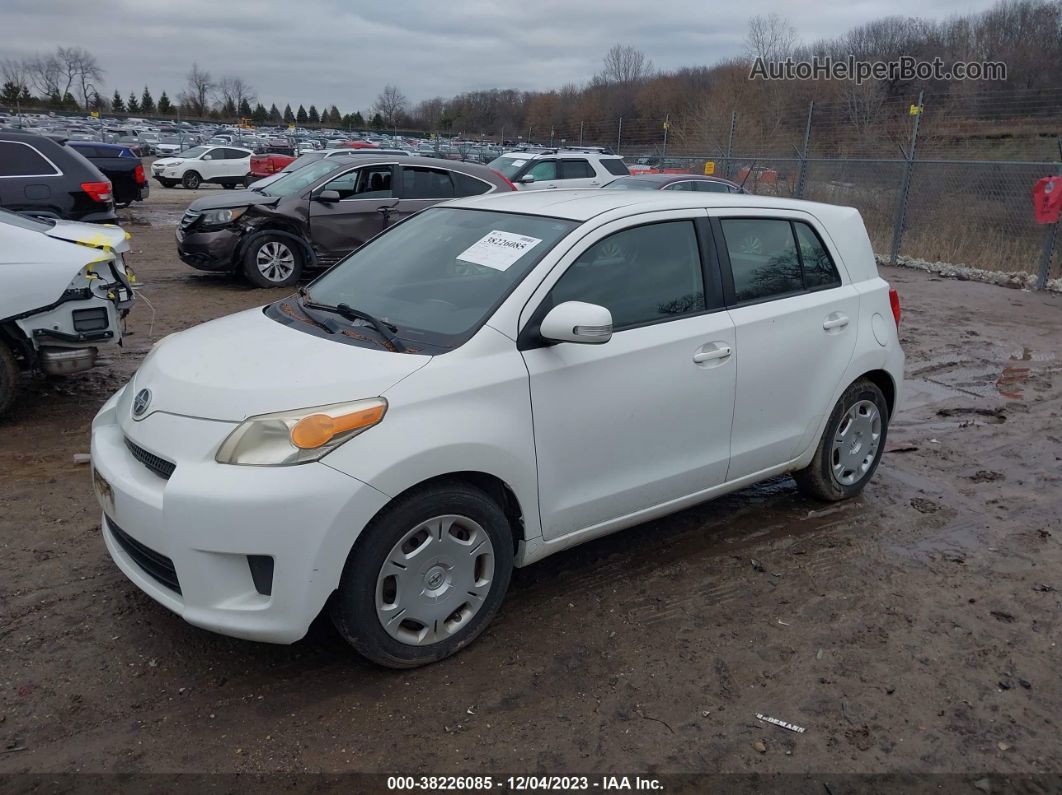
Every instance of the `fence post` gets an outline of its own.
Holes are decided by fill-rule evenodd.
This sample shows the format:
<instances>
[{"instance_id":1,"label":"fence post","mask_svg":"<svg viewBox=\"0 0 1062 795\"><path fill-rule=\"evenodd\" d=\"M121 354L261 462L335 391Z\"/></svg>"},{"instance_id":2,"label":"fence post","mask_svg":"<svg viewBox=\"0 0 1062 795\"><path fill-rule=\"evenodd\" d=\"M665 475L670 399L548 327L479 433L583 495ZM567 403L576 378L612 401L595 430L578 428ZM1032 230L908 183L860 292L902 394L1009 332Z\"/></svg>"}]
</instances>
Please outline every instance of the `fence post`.
<instances>
[{"instance_id":1,"label":"fence post","mask_svg":"<svg viewBox=\"0 0 1062 795\"><path fill-rule=\"evenodd\" d=\"M731 159L736 123L736 111L732 111L731 120L726 151L724 158L724 178L730 179L731 173Z\"/></svg>"},{"instance_id":2,"label":"fence post","mask_svg":"<svg viewBox=\"0 0 1062 795\"><path fill-rule=\"evenodd\" d=\"M621 154L621 149L622 133L623 119L621 115L618 120L617 146L616 150L616 154Z\"/></svg>"},{"instance_id":3,"label":"fence post","mask_svg":"<svg viewBox=\"0 0 1062 795\"><path fill-rule=\"evenodd\" d=\"M583 144L583 130L584 122L580 121L579 138L579 147L582 148Z\"/></svg>"},{"instance_id":4,"label":"fence post","mask_svg":"<svg viewBox=\"0 0 1062 795\"><path fill-rule=\"evenodd\" d=\"M896 266L902 239L903 229L905 223L907 206L916 150L918 132L923 109L923 101L924 91L920 91L918 98L909 151L905 153L906 160L894 229L894 233L890 253L890 265Z\"/></svg>"},{"instance_id":5,"label":"fence post","mask_svg":"<svg viewBox=\"0 0 1062 795\"><path fill-rule=\"evenodd\" d=\"M663 140L661 158L661 169L666 168L665 159L666 161L667 141L669 128L670 124L669 119L671 114L666 114L663 126Z\"/></svg>"},{"instance_id":6,"label":"fence post","mask_svg":"<svg viewBox=\"0 0 1062 795\"><path fill-rule=\"evenodd\" d=\"M795 193L796 198L802 198L805 186L809 146L815 102L812 100L809 105L808 113L800 161L798 177Z\"/></svg>"}]
</instances>

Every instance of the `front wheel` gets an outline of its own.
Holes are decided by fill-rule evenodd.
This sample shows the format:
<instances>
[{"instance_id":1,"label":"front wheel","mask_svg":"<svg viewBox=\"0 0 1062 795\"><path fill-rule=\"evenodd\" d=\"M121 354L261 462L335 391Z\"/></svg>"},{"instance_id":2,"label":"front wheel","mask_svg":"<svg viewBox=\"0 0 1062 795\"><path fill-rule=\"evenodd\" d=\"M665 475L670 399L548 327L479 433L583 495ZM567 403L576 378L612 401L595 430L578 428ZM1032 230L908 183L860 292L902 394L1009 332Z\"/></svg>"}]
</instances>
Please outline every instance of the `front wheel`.
<instances>
[{"instance_id":1,"label":"front wheel","mask_svg":"<svg viewBox=\"0 0 1062 795\"><path fill-rule=\"evenodd\" d=\"M800 491L809 496L828 501L838 501L855 496L861 492L876 470L885 446L889 416L888 406L883 394L877 385L865 378L851 384L834 407L813 459L807 467L792 474Z\"/></svg>"},{"instance_id":2,"label":"front wheel","mask_svg":"<svg viewBox=\"0 0 1062 795\"><path fill-rule=\"evenodd\" d=\"M265 234L251 242L243 257L242 270L246 278L256 286L265 288L290 286L298 280L304 267L304 255L300 245L285 235Z\"/></svg>"},{"instance_id":3,"label":"front wheel","mask_svg":"<svg viewBox=\"0 0 1062 795\"><path fill-rule=\"evenodd\" d=\"M182 184L184 188L194 190L200 187L203 178L195 171L190 171L185 173L182 179Z\"/></svg>"},{"instance_id":4,"label":"front wheel","mask_svg":"<svg viewBox=\"0 0 1062 795\"><path fill-rule=\"evenodd\" d=\"M340 633L362 656L389 668L412 668L444 659L473 641L491 621L507 590L513 566L513 540L509 522L498 504L482 490L456 482L425 488L401 498L370 523L348 557L338 590L330 603L331 618Z\"/></svg>"}]
</instances>

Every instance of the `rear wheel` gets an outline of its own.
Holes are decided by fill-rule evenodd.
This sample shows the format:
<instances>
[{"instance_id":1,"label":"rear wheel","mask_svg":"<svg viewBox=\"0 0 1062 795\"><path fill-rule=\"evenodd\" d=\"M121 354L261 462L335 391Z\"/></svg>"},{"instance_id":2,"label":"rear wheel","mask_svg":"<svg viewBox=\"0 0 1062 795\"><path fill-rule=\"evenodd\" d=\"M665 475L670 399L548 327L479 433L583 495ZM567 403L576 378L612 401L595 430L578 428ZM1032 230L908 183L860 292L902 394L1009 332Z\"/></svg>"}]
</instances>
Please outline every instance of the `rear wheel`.
<instances>
[{"instance_id":1,"label":"rear wheel","mask_svg":"<svg viewBox=\"0 0 1062 795\"><path fill-rule=\"evenodd\" d=\"M253 284L259 287L281 287L293 285L300 276L304 267L304 254L297 242L283 235L264 234L250 243L243 257L242 270L247 279Z\"/></svg>"},{"instance_id":2,"label":"rear wheel","mask_svg":"<svg viewBox=\"0 0 1062 795\"><path fill-rule=\"evenodd\" d=\"M428 487L398 499L366 528L348 558L339 587L330 604L330 614L339 632L360 654L377 663L391 668L409 668L435 662L455 653L475 639L493 618L509 585L513 563L513 543L509 522L498 504L480 489L457 482Z\"/></svg>"},{"instance_id":3,"label":"rear wheel","mask_svg":"<svg viewBox=\"0 0 1062 795\"><path fill-rule=\"evenodd\" d=\"M182 184L184 188L193 190L197 189L201 185L202 179L198 173L194 171L190 171L185 173L182 179Z\"/></svg>"},{"instance_id":4,"label":"rear wheel","mask_svg":"<svg viewBox=\"0 0 1062 795\"><path fill-rule=\"evenodd\" d=\"M888 405L879 387L867 379L860 379L848 387L835 406L813 458L808 467L792 474L798 487L805 495L828 501L838 501L858 495L873 475L884 449L889 419Z\"/></svg>"},{"instance_id":5,"label":"rear wheel","mask_svg":"<svg viewBox=\"0 0 1062 795\"><path fill-rule=\"evenodd\" d=\"M14 401L17 392L19 373L19 369L12 353L6 344L0 339L0 418L10 408Z\"/></svg>"}]
</instances>

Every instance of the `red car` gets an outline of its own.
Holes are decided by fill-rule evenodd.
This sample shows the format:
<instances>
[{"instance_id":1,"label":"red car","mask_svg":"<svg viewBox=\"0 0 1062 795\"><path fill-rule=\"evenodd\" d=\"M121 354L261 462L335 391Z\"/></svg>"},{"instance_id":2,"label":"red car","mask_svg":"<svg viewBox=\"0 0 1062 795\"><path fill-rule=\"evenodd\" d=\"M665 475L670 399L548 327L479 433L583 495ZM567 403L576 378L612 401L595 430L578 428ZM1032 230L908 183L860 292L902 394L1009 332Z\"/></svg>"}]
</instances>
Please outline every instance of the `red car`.
<instances>
[{"instance_id":1,"label":"red car","mask_svg":"<svg viewBox=\"0 0 1062 795\"><path fill-rule=\"evenodd\" d=\"M281 154L271 153L265 153L252 155L250 161L250 172L251 178L257 180L271 175L282 170L286 166L295 160L295 157Z\"/></svg>"}]
</instances>

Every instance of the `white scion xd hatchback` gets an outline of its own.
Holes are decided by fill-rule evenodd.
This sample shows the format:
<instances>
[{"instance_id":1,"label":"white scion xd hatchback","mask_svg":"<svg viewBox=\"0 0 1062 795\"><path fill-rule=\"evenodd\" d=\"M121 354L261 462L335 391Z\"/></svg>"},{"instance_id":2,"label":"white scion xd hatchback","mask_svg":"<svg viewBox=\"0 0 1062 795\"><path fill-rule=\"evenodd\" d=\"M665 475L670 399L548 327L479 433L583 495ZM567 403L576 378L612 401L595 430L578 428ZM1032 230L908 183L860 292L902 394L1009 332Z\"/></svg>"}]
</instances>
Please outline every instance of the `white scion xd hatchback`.
<instances>
[{"instance_id":1,"label":"white scion xd hatchback","mask_svg":"<svg viewBox=\"0 0 1062 795\"><path fill-rule=\"evenodd\" d=\"M497 611L513 569L574 545L789 471L805 493L830 501L857 495L875 471L899 395L904 357L898 342L899 302L880 277L860 215L850 208L737 194L540 191L462 199L421 213L390 228L293 296L172 335L158 344L129 383L106 403L92 425L92 459L106 545L120 569L140 588L194 625L244 638L283 643L300 639L326 603L338 630L364 655L387 666L408 667L439 660L474 640Z\"/></svg>"}]
</instances>

